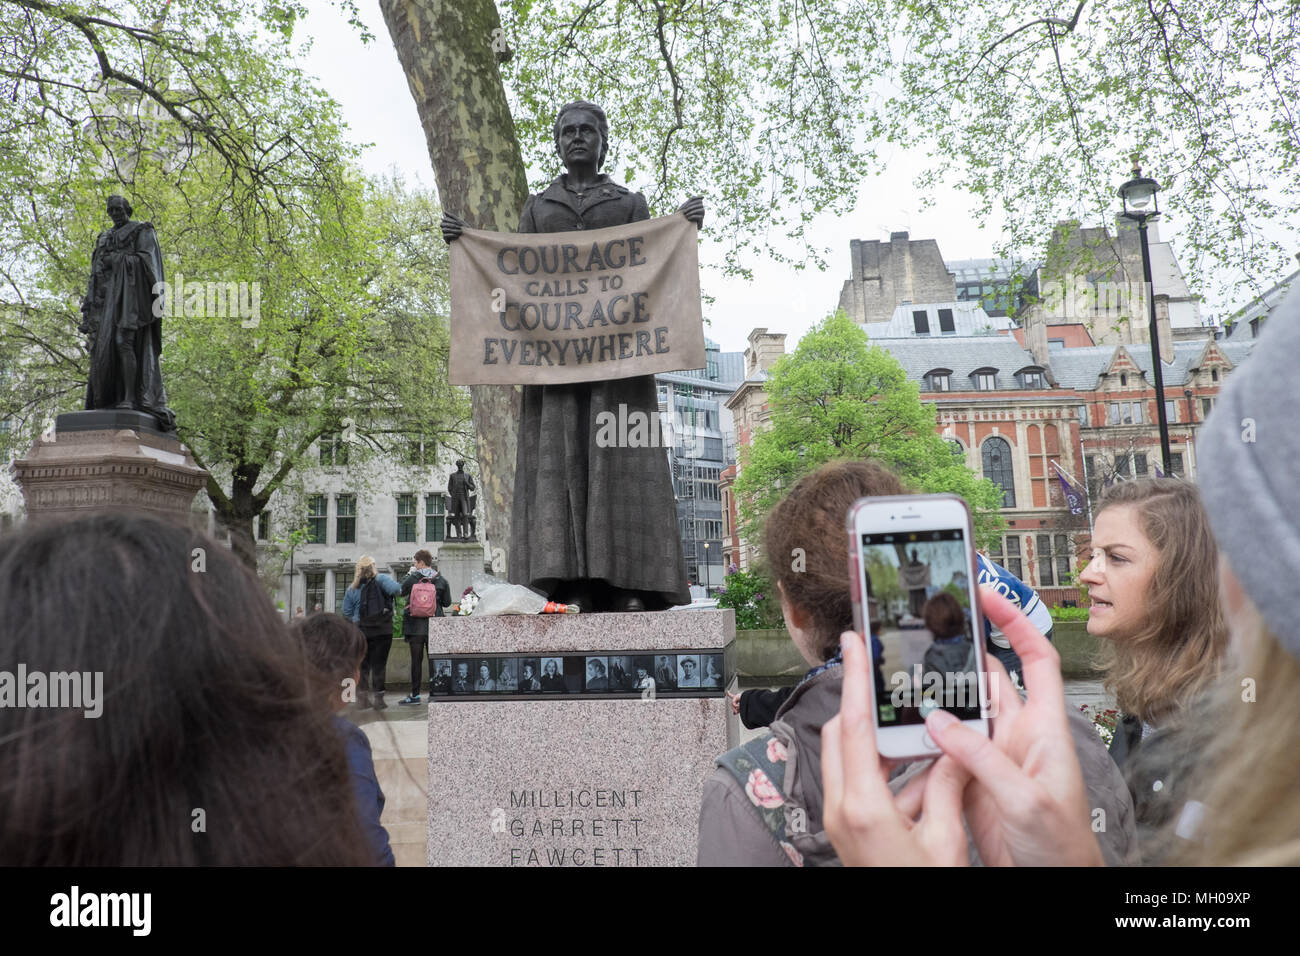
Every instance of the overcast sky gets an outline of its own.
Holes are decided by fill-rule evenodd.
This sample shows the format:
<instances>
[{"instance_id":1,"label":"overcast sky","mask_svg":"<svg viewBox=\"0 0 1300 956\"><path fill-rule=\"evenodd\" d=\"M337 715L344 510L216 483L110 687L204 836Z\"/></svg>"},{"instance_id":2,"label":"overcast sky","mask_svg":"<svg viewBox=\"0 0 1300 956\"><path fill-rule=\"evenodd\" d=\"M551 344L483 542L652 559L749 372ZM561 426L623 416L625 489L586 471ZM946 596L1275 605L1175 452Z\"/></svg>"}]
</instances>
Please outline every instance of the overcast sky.
<instances>
[{"instance_id":1,"label":"overcast sky","mask_svg":"<svg viewBox=\"0 0 1300 956\"><path fill-rule=\"evenodd\" d=\"M728 278L709 268L702 271L702 289L716 300L706 307L707 335L720 343L723 350L743 350L750 330L759 326L788 334L787 348L792 348L803 333L837 306L840 289L849 272L849 242L853 239L887 239L891 231L908 230L913 238L937 240L945 260L991 257L1002 223L997 220L984 229L975 224L972 201L956 189L945 188L936 196L937 204L924 211L912 180L920 168L914 158L898 152L885 163L887 173L860 184L856 208L847 216L823 215L808 233L830 250L826 272L811 266L801 271L779 263L755 263L753 281ZM364 152L366 170L378 174L396 168L409 180L433 187L435 179L418 115L378 6L373 0L362 4L362 18L376 38L367 48L341 16L321 0L307 0L312 11L300 35L313 37L313 47L303 65L339 103L355 141L375 144ZM701 263L720 263L721 252L707 241L707 216ZM1177 252L1177 223L1163 222L1162 238L1172 238ZM1202 315L1215 314L1214 302L1205 304Z\"/></svg>"}]
</instances>

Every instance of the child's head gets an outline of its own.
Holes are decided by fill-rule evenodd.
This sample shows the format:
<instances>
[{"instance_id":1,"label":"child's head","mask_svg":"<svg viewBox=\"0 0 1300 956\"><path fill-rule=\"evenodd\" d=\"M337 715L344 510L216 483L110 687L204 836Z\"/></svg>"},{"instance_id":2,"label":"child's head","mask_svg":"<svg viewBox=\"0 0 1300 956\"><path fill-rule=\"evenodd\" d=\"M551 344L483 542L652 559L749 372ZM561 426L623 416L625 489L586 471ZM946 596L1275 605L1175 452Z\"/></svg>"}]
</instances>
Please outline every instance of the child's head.
<instances>
[{"instance_id":1,"label":"child's head","mask_svg":"<svg viewBox=\"0 0 1300 956\"><path fill-rule=\"evenodd\" d=\"M295 637L302 645L316 673L320 694L325 695L336 712L345 706L348 698L343 694L344 682L350 680L354 689L359 676L360 665L366 654L366 638L354 624L338 614L323 613L296 620L290 626Z\"/></svg>"},{"instance_id":2,"label":"child's head","mask_svg":"<svg viewBox=\"0 0 1300 956\"><path fill-rule=\"evenodd\" d=\"M966 630L965 621L965 614L961 604L952 594L946 591L940 591L929 598L923 607L922 616L926 626L936 640L949 638L964 634Z\"/></svg>"},{"instance_id":3,"label":"child's head","mask_svg":"<svg viewBox=\"0 0 1300 956\"><path fill-rule=\"evenodd\" d=\"M874 461L841 460L828 463L800 479L772 510L765 521L765 555L781 593L788 626L798 623L800 632L807 635L808 647L799 647L806 657L824 661L838 653L840 633L853 627L853 608L850 590L845 519L853 503L864 496L899 495L906 491L899 479L886 467Z\"/></svg>"}]
</instances>

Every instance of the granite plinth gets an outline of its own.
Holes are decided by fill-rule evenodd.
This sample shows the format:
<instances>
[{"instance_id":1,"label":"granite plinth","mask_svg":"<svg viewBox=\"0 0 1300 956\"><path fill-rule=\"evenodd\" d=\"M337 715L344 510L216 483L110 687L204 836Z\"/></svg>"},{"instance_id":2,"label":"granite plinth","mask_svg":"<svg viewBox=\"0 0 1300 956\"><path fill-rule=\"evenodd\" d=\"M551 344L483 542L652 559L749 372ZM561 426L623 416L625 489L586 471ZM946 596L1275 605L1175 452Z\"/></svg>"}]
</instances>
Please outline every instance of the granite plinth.
<instances>
[{"instance_id":1,"label":"granite plinth","mask_svg":"<svg viewBox=\"0 0 1300 956\"><path fill-rule=\"evenodd\" d=\"M719 690L717 696L696 698L564 699L527 700L439 699L429 705L429 865L600 866L695 865L701 792L716 757L728 749L729 701ZM724 648L734 637L734 611L444 618L430 620L430 654L516 653L557 654L581 652Z\"/></svg>"},{"instance_id":2,"label":"granite plinth","mask_svg":"<svg viewBox=\"0 0 1300 956\"><path fill-rule=\"evenodd\" d=\"M54 438L40 437L26 458L14 461L10 471L23 494L29 521L105 509L134 508L187 519L194 497L207 480L207 472L196 464L188 449L174 437L143 426L140 419L153 424L154 418L135 412L108 410L58 416ZM75 419L78 426L90 416L133 416L133 427L114 429L58 429L65 419Z\"/></svg>"},{"instance_id":3,"label":"granite plinth","mask_svg":"<svg viewBox=\"0 0 1300 956\"><path fill-rule=\"evenodd\" d=\"M582 652L723 648L735 638L735 614L732 608L712 611L673 611L653 612L447 617L429 619L429 655L447 654L554 653L558 654Z\"/></svg>"}]
</instances>

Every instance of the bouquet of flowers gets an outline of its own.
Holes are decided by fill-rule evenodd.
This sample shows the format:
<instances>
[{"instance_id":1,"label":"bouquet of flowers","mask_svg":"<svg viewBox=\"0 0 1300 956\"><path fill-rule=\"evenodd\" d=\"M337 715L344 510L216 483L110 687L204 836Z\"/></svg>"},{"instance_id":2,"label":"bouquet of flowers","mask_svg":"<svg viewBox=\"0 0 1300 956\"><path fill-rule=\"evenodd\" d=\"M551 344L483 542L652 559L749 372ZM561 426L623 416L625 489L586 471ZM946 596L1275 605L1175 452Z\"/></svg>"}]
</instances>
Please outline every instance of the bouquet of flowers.
<instances>
[{"instance_id":1,"label":"bouquet of flowers","mask_svg":"<svg viewBox=\"0 0 1300 956\"><path fill-rule=\"evenodd\" d=\"M479 601L479 596L472 586L466 588L462 595L459 603L452 608L452 614L460 616L468 616L472 614Z\"/></svg>"},{"instance_id":2,"label":"bouquet of flowers","mask_svg":"<svg viewBox=\"0 0 1300 956\"><path fill-rule=\"evenodd\" d=\"M1109 709L1084 704L1080 706L1080 710L1093 722L1094 726L1104 743L1109 747L1112 741L1118 718L1118 710L1113 708Z\"/></svg>"}]
</instances>

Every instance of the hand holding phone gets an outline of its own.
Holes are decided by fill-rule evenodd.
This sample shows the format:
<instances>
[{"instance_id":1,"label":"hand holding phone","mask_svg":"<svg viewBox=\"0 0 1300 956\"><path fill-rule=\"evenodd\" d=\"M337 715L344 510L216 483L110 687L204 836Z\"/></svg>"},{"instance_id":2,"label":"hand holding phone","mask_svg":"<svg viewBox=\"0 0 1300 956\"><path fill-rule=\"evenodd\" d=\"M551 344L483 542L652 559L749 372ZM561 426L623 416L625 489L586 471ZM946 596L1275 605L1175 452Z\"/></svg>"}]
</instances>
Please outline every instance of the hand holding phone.
<instances>
[{"instance_id":1,"label":"hand holding phone","mask_svg":"<svg viewBox=\"0 0 1300 956\"><path fill-rule=\"evenodd\" d=\"M856 502L848 514L850 584L857 632L878 638L877 647L895 646L897 666L911 658L911 665L886 677L882 669L883 653L874 660L870 715L875 728L874 741L882 757L897 759L938 757L940 750L925 728L926 717L936 709L946 710L976 733L989 737L990 714L982 630L971 515L964 501L956 495L906 495L863 498Z\"/></svg>"},{"instance_id":2,"label":"hand holding phone","mask_svg":"<svg viewBox=\"0 0 1300 956\"><path fill-rule=\"evenodd\" d=\"M888 762L880 759L871 709L869 652L861 636L848 632L842 636L843 680L840 713L823 726L821 759L824 796L823 825L844 865L914 866L921 865L959 866L968 863L967 841L962 819L963 791L969 776L952 758L943 757L894 795L888 785Z\"/></svg>"}]
</instances>

